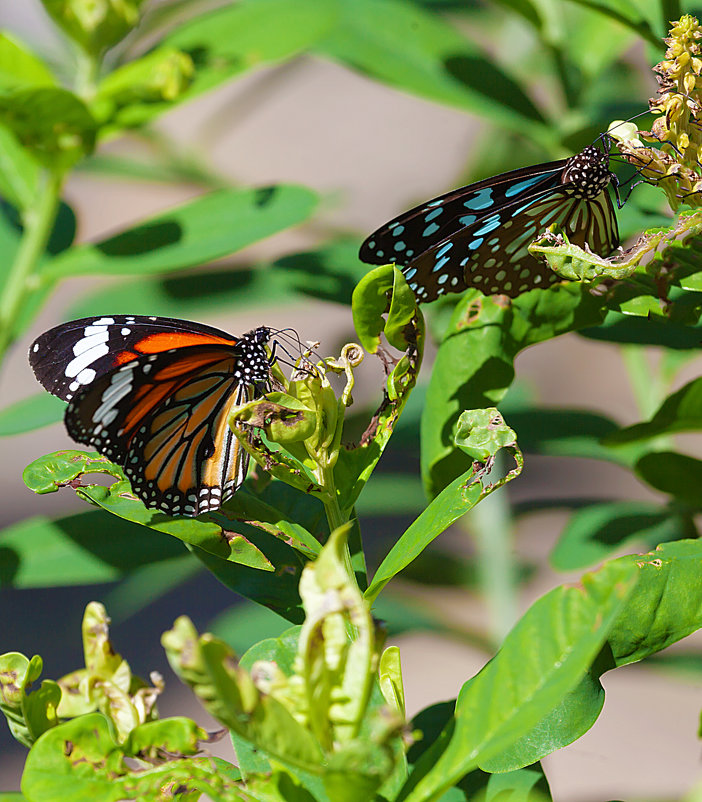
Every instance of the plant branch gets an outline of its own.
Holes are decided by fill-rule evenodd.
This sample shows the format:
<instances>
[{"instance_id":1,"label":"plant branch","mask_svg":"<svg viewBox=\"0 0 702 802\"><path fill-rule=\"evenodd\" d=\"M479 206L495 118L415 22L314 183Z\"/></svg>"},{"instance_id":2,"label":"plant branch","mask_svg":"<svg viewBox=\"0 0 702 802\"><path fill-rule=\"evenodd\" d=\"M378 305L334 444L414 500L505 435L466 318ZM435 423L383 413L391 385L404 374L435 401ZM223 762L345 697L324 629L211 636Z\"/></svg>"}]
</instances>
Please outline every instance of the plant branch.
<instances>
[{"instance_id":1,"label":"plant branch","mask_svg":"<svg viewBox=\"0 0 702 802\"><path fill-rule=\"evenodd\" d=\"M17 254L9 274L3 295L0 301L0 362L15 338L17 324L25 302L33 290L32 280L35 276L37 267L46 247L55 222L63 180L63 172L56 171L48 173L45 187L38 194L38 201L36 206L27 210L24 215L24 230Z\"/></svg>"}]
</instances>

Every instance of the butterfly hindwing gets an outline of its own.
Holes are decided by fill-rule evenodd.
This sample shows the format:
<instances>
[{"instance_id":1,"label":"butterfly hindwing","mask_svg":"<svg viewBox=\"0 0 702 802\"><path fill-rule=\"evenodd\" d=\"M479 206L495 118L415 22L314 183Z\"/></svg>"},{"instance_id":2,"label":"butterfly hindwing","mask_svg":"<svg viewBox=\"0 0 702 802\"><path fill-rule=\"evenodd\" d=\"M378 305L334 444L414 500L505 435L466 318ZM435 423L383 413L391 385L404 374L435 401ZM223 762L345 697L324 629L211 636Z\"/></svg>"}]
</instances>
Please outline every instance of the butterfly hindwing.
<instances>
[{"instance_id":1,"label":"butterfly hindwing","mask_svg":"<svg viewBox=\"0 0 702 802\"><path fill-rule=\"evenodd\" d=\"M581 247L587 245L597 252L611 253L618 240L614 212L609 194L605 190L596 199L589 201L552 192L526 203L513 204L471 226L426 251L409 266L401 269L420 302L430 302L446 292L459 292L473 286L487 295L502 294L514 297L535 288L546 288L563 279L529 253L528 246L547 227L553 224L566 233L570 242ZM421 285L419 276L428 276L433 279ZM513 223L518 216L519 226Z\"/></svg>"},{"instance_id":2,"label":"butterfly hindwing","mask_svg":"<svg viewBox=\"0 0 702 802\"><path fill-rule=\"evenodd\" d=\"M215 328L192 322L169 318L128 315L114 315L75 320L52 328L36 339L30 348L29 361L39 382L50 392L65 400L70 400L77 391L88 385L97 377L143 354L151 354L187 345L212 342L234 344L238 340Z\"/></svg>"},{"instance_id":3,"label":"butterfly hindwing","mask_svg":"<svg viewBox=\"0 0 702 802\"><path fill-rule=\"evenodd\" d=\"M227 419L231 406L249 399L256 387L242 380L242 371L253 366L248 354L239 354L229 346L204 344L139 357L96 379L72 399L67 409L65 421L69 434L79 442L90 445L123 467L135 493L150 507L155 507L168 514L194 516L217 508L236 491L245 478L248 456L228 427ZM268 370L267 358L263 350L253 370L258 377Z\"/></svg>"}]
</instances>

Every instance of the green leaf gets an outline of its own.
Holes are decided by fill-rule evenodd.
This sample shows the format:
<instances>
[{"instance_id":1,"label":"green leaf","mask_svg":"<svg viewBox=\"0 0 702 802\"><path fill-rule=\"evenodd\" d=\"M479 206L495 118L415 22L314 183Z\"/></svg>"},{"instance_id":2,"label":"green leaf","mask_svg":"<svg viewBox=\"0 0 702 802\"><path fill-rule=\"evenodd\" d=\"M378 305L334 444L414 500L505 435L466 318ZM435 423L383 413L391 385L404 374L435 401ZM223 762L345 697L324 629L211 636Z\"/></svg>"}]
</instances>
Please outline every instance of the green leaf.
<instances>
[{"instance_id":1,"label":"green leaf","mask_svg":"<svg viewBox=\"0 0 702 802\"><path fill-rule=\"evenodd\" d=\"M24 86L56 86L56 81L51 71L43 61L31 52L25 43L8 31L0 31L0 90L12 89Z\"/></svg>"},{"instance_id":2,"label":"green leaf","mask_svg":"<svg viewBox=\"0 0 702 802\"><path fill-rule=\"evenodd\" d=\"M51 453L33 461L23 471L23 481L28 488L38 494L43 494L55 492L74 481L84 474L95 473L104 473L109 474L120 480L124 480L124 475L121 469L106 458L96 453L81 452L74 450L62 450Z\"/></svg>"},{"instance_id":3,"label":"green leaf","mask_svg":"<svg viewBox=\"0 0 702 802\"><path fill-rule=\"evenodd\" d=\"M329 31L337 18L337 4L331 0L243 0L182 23L161 42L162 46L173 48L189 55L196 67L192 85L178 99L184 101L216 86L236 75L296 56L309 48Z\"/></svg>"},{"instance_id":4,"label":"green leaf","mask_svg":"<svg viewBox=\"0 0 702 802\"><path fill-rule=\"evenodd\" d=\"M36 460L25 469L23 476L26 485L38 494L53 492L66 485L72 485L79 496L123 519L172 535L185 543L213 553L219 557L264 571L275 571L273 565L255 543L259 538L259 533L254 527L243 524L237 528L247 534L229 530L225 531L222 524L217 523L213 513L194 518L170 517L159 511L147 508L134 494L121 469L100 455L76 451L59 451ZM116 481L109 487L93 484L81 484L82 475L91 473L106 473L115 477Z\"/></svg>"},{"instance_id":5,"label":"green leaf","mask_svg":"<svg viewBox=\"0 0 702 802\"><path fill-rule=\"evenodd\" d=\"M560 587L545 595L532 606L509 634L499 652L478 675L464 685L456 703L455 718L432 749L428 750L417 765L401 798L414 802L447 789L476 767L488 768L488 764L533 728L580 680L600 649L616 617L623 608L637 578L635 567L630 564L609 564L596 573L584 575L581 586L576 588Z\"/></svg>"},{"instance_id":6,"label":"green leaf","mask_svg":"<svg viewBox=\"0 0 702 802\"><path fill-rule=\"evenodd\" d=\"M552 456L566 456L605 460L631 467L642 452L641 447L615 448L605 446L610 434L617 431L618 427L614 421L602 414L585 410L542 407L536 408L526 407L507 412L511 425L517 433L519 445L522 451Z\"/></svg>"},{"instance_id":7,"label":"green leaf","mask_svg":"<svg viewBox=\"0 0 702 802\"><path fill-rule=\"evenodd\" d=\"M634 567L638 573L637 583L611 627L606 642L597 658L581 681L538 725L485 767L492 771L502 771L532 762L576 740L590 728L597 718L604 702L604 690L598 678L607 671L638 661L664 649L702 627L702 592L697 581L702 561L702 545L696 540L663 544L649 554L624 556L607 564L613 567Z\"/></svg>"},{"instance_id":8,"label":"green leaf","mask_svg":"<svg viewBox=\"0 0 702 802\"><path fill-rule=\"evenodd\" d=\"M546 802L551 800L550 789L540 764L535 764L525 768L498 774L492 774L476 769L466 775L451 789L441 796L441 802L469 802L476 799L492 802L507 798L514 802ZM452 721L455 701L435 704L420 711L410 722L411 730L421 732L422 737L410 746L407 754L410 765L415 765L441 735L442 730Z\"/></svg>"},{"instance_id":9,"label":"green leaf","mask_svg":"<svg viewBox=\"0 0 702 802\"><path fill-rule=\"evenodd\" d=\"M22 433L46 426L62 420L66 406L65 402L45 392L28 397L0 410L0 437L4 437Z\"/></svg>"},{"instance_id":10,"label":"green leaf","mask_svg":"<svg viewBox=\"0 0 702 802\"><path fill-rule=\"evenodd\" d=\"M315 250L287 255L271 263L264 263L251 267L208 271L200 268L195 274L140 278L140 294L134 298L132 279L90 293L71 306L68 317L76 318L95 315L126 313L182 317L194 319L219 308L230 310L272 305L278 302L285 302L294 294L347 304L356 282L366 271L357 258L358 240L334 241Z\"/></svg>"},{"instance_id":11,"label":"green leaf","mask_svg":"<svg viewBox=\"0 0 702 802\"><path fill-rule=\"evenodd\" d=\"M547 136L543 117L517 80L504 72L474 45L438 16L424 11L415 5L393 0L342 0L343 17L333 33L317 49L324 54L397 88L443 104L448 104L484 117L496 124L538 136Z\"/></svg>"},{"instance_id":12,"label":"green leaf","mask_svg":"<svg viewBox=\"0 0 702 802\"><path fill-rule=\"evenodd\" d=\"M426 487L433 496L469 467L469 458L454 445L452 437L458 417L464 409L476 409L495 406L504 396L514 377L513 359L524 348L566 332L576 330L600 321L605 313L602 300L594 297L583 285L571 283L557 286L546 291L534 290L511 300L498 296L488 298L475 291L467 292L458 303L438 351L430 381L421 424L422 470Z\"/></svg>"},{"instance_id":13,"label":"green leaf","mask_svg":"<svg viewBox=\"0 0 702 802\"><path fill-rule=\"evenodd\" d=\"M457 478L440 493L400 537L380 564L365 595L369 602L375 600L386 584L406 567L437 537L480 500L483 489L472 468Z\"/></svg>"},{"instance_id":14,"label":"green leaf","mask_svg":"<svg viewBox=\"0 0 702 802\"><path fill-rule=\"evenodd\" d=\"M579 331L580 335L593 340L610 342L660 346L675 349L698 349L702 336L702 326L699 322L692 325L682 322L673 321L659 316L647 317L634 317L610 310L597 328L586 327Z\"/></svg>"},{"instance_id":15,"label":"green leaf","mask_svg":"<svg viewBox=\"0 0 702 802\"><path fill-rule=\"evenodd\" d=\"M99 243L74 247L45 264L42 274L44 280L56 280L77 275L144 275L178 270L211 261L239 250L253 243L307 219L317 206L317 196L309 189L292 185L280 185L267 188L224 190L207 194Z\"/></svg>"},{"instance_id":16,"label":"green leaf","mask_svg":"<svg viewBox=\"0 0 702 802\"><path fill-rule=\"evenodd\" d=\"M624 443L645 441L662 435L685 431L694 431L702 429L702 377L690 382L667 398L648 422L640 423L610 433L604 440L604 445L616 445Z\"/></svg>"},{"instance_id":17,"label":"green leaf","mask_svg":"<svg viewBox=\"0 0 702 802\"><path fill-rule=\"evenodd\" d=\"M485 497L518 475L523 467L522 455L517 446L514 432L505 423L495 407L484 410L468 410L463 412L459 418L455 440L457 447L475 460L468 471L456 479L437 496L397 541L378 569L372 583L366 592L366 598L372 602L391 578L408 565L442 532ZM506 476L494 483L483 483L483 477L490 471L496 455L504 447L514 456L516 466Z\"/></svg>"},{"instance_id":18,"label":"green leaf","mask_svg":"<svg viewBox=\"0 0 702 802\"><path fill-rule=\"evenodd\" d=\"M592 505L577 511L571 516L550 556L551 565L558 570L563 571L580 569L604 560L614 551L634 541L652 547L662 542L694 537L696 532L690 517L658 505L641 502L612 502Z\"/></svg>"},{"instance_id":19,"label":"green leaf","mask_svg":"<svg viewBox=\"0 0 702 802\"><path fill-rule=\"evenodd\" d=\"M21 145L16 136L6 125L0 125L0 194L18 209L23 211L32 206L36 199L39 183L40 168L37 161L28 150Z\"/></svg>"},{"instance_id":20,"label":"green leaf","mask_svg":"<svg viewBox=\"0 0 702 802\"><path fill-rule=\"evenodd\" d=\"M235 798L237 772L227 763L217 758L184 758L179 756L146 769L141 767L131 771L123 759L130 754L114 741L107 720L99 713L91 713L65 722L47 732L33 747L27 758L22 779L22 792L33 802L62 802L69 799L73 802L116 802L127 799L157 799L174 787L182 786L184 799L190 802L204 792L216 802ZM180 719L171 727L165 719L141 731L142 744L156 750L163 745L153 742L152 737L166 737L169 742L186 746L189 742ZM194 790L200 793L196 796L187 793Z\"/></svg>"},{"instance_id":21,"label":"green leaf","mask_svg":"<svg viewBox=\"0 0 702 802\"><path fill-rule=\"evenodd\" d=\"M513 429L507 426L499 412L494 407L466 411L461 414L456 429L455 442L469 457L480 462L486 462L492 458L504 447L516 447L516 435Z\"/></svg>"},{"instance_id":22,"label":"green leaf","mask_svg":"<svg viewBox=\"0 0 702 802\"><path fill-rule=\"evenodd\" d=\"M687 455L666 451L648 453L639 459L635 466L635 471L639 477L656 489L679 499L694 508L699 508L702 503L700 488L702 480L702 461Z\"/></svg>"},{"instance_id":23,"label":"green leaf","mask_svg":"<svg viewBox=\"0 0 702 802\"><path fill-rule=\"evenodd\" d=\"M31 685L36 682L41 674L43 665L42 659L37 655L29 659L16 651L0 655L0 711L5 715L11 732L15 739L29 748L46 731L58 724L57 709L61 695L60 687L52 680L43 680L40 687L30 692Z\"/></svg>"},{"instance_id":24,"label":"green leaf","mask_svg":"<svg viewBox=\"0 0 702 802\"><path fill-rule=\"evenodd\" d=\"M64 89L53 87L32 87L7 90L0 92L0 123L11 131L22 146L28 149L39 162L53 170L66 170L94 148L97 124L85 104L74 94Z\"/></svg>"},{"instance_id":25,"label":"green leaf","mask_svg":"<svg viewBox=\"0 0 702 802\"><path fill-rule=\"evenodd\" d=\"M162 562L165 567L174 566L185 554L183 546L174 539L111 516L102 511L94 510L52 520L39 516L29 518L8 527L0 533L0 586L23 588L83 585L113 581L134 571L140 567Z\"/></svg>"},{"instance_id":26,"label":"green leaf","mask_svg":"<svg viewBox=\"0 0 702 802\"><path fill-rule=\"evenodd\" d=\"M603 15L630 28L637 33L647 42L660 50L663 46L660 37L665 33L661 29L661 18L656 15L658 9L657 4L634 2L630 0L572 0L588 9L594 9Z\"/></svg>"},{"instance_id":27,"label":"green leaf","mask_svg":"<svg viewBox=\"0 0 702 802\"><path fill-rule=\"evenodd\" d=\"M355 329L361 344L367 352L376 353L381 342L380 335L385 332L389 320L383 316L390 312L396 290L403 295L399 305L404 310L405 297L412 299L414 297L399 269L389 264L371 270L357 283L352 296L352 309ZM412 302L412 314L416 314L416 302ZM405 325L412 316L402 315L405 320ZM393 325L395 331L403 326ZM404 350L402 345L394 346ZM391 301L387 299L391 293ZM407 291L410 295L406 296Z\"/></svg>"}]
</instances>

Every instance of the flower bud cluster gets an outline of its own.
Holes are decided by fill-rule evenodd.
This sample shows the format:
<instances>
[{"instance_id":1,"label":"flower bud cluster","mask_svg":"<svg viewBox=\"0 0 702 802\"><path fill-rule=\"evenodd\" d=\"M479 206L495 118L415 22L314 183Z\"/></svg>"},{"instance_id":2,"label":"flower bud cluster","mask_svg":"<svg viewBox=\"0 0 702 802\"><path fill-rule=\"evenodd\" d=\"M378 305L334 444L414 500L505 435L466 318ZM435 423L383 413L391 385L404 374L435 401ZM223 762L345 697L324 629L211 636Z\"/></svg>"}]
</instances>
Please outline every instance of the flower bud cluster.
<instances>
[{"instance_id":1,"label":"flower bud cluster","mask_svg":"<svg viewBox=\"0 0 702 802\"><path fill-rule=\"evenodd\" d=\"M658 96L649 100L650 111L658 115L650 132L636 131L633 124L613 123L609 132L617 142L618 149L645 179L660 186L665 192L671 207L675 211L683 203L693 207L702 207L702 119L698 119L702 110L702 59L699 41L702 37L702 29L696 17L684 14L671 28L669 37L665 39L667 46L665 59L654 67L659 85ZM649 142L661 143L660 148L647 147L638 136Z\"/></svg>"}]
</instances>

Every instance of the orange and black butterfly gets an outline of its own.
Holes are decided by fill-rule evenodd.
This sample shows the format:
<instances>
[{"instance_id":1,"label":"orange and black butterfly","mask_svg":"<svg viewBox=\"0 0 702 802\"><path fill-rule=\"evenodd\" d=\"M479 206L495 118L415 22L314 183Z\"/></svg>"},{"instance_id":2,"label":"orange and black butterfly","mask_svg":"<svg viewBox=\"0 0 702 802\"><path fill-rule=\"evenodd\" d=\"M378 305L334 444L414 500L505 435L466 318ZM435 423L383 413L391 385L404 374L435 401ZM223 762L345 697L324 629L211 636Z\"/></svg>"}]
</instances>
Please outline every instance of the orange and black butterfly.
<instances>
[{"instance_id":1,"label":"orange and black butterfly","mask_svg":"<svg viewBox=\"0 0 702 802\"><path fill-rule=\"evenodd\" d=\"M169 318L118 315L70 321L45 332L30 346L29 361L39 382L51 393L69 402L65 415L66 428L74 440L89 445L123 468L135 494L148 506L170 515L193 517L217 509L244 483L249 458L227 423L230 408L270 390L272 355L265 349L272 331L262 326L237 338L210 326Z\"/></svg>"}]
</instances>

